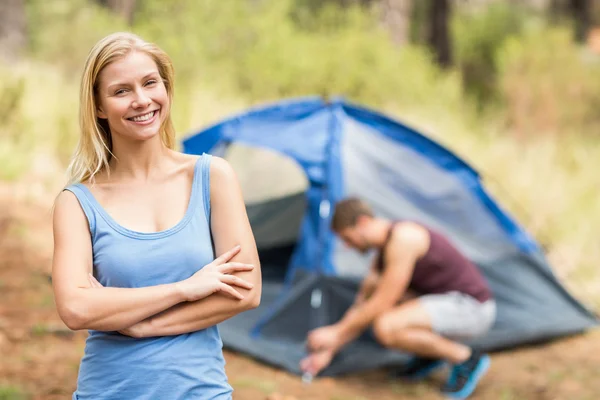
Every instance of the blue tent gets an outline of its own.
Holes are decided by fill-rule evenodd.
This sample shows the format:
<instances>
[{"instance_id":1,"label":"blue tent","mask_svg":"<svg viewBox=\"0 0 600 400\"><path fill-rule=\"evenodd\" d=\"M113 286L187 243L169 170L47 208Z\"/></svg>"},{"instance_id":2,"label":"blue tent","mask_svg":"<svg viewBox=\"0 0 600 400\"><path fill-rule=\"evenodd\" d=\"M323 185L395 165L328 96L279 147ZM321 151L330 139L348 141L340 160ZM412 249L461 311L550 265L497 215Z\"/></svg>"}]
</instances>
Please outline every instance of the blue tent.
<instances>
[{"instance_id":1,"label":"blue tent","mask_svg":"<svg viewBox=\"0 0 600 400\"><path fill-rule=\"evenodd\" d=\"M249 110L189 136L183 143L184 151L193 154L209 153L223 156L232 142L274 150L288 156L301 167L308 180L307 191L246 206L258 244L265 281L261 306L220 325L224 345L298 373L297 363L304 354L304 339L309 329L334 321L341 316L352 300L358 279L363 276L373 255L361 256L342 245L329 229L333 205L346 196L359 196L370 204L378 215L392 219L410 219L418 221L446 234L458 248L480 267L488 279L498 302L498 318L492 332L472 344L487 350L499 349L580 332L597 324L597 318L564 289L553 274L539 245L485 190L477 171L444 147L414 130L378 112L338 99L326 101L318 96L287 100ZM341 353L324 373L331 375L406 362L407 355L381 348L368 333Z\"/></svg>"}]
</instances>

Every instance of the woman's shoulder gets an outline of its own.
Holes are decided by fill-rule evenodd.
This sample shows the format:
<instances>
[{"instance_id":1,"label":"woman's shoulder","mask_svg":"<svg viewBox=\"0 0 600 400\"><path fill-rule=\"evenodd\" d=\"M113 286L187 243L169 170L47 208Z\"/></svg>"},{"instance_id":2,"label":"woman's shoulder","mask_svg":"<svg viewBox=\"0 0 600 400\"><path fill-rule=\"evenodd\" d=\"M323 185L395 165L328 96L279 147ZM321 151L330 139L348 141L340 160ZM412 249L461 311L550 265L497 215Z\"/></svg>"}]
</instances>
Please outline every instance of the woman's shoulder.
<instances>
[{"instance_id":1,"label":"woman's shoulder","mask_svg":"<svg viewBox=\"0 0 600 400\"><path fill-rule=\"evenodd\" d=\"M177 162L181 168L185 170L192 178L197 168L207 168L211 185L218 184L223 184L234 183L238 180L236 174L231 164L224 158L218 156L207 154L197 155L182 153L176 153Z\"/></svg>"},{"instance_id":2,"label":"woman's shoulder","mask_svg":"<svg viewBox=\"0 0 600 400\"><path fill-rule=\"evenodd\" d=\"M209 154L196 155L183 153L178 153L177 156L183 166L192 171L197 163L206 160L208 168L209 166L211 180L214 179L230 179L235 177L235 171L229 162L224 158Z\"/></svg>"},{"instance_id":3,"label":"woman's shoulder","mask_svg":"<svg viewBox=\"0 0 600 400\"><path fill-rule=\"evenodd\" d=\"M70 226L86 226L81 224L86 223L86 209L88 209L85 204L86 200L77 189L78 185L69 185L59 192L55 199L52 210L54 229L65 229Z\"/></svg>"},{"instance_id":4,"label":"woman's shoulder","mask_svg":"<svg viewBox=\"0 0 600 400\"><path fill-rule=\"evenodd\" d=\"M210 164L210 177L211 181L220 183L225 184L230 183L234 183L238 180L235 172L232 166L226 159L216 156L212 156Z\"/></svg>"}]
</instances>

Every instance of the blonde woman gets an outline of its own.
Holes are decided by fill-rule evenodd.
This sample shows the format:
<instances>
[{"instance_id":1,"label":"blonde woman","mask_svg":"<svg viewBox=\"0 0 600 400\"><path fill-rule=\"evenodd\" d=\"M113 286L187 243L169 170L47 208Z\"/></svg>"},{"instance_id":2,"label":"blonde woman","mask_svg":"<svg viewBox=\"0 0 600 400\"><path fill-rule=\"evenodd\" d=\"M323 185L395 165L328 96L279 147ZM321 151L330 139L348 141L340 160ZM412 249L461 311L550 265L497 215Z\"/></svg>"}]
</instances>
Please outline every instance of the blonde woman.
<instances>
[{"instance_id":1,"label":"blonde woman","mask_svg":"<svg viewBox=\"0 0 600 400\"><path fill-rule=\"evenodd\" d=\"M81 85L80 140L69 169L70 183L55 201L53 283L58 312L63 321L73 330L88 329L89 333L73 399L129 399L230 399L232 390L225 375L221 341L216 324L241 312L258 306L261 292L260 267L256 248L236 176L227 162L218 157L185 155L174 150L175 136L170 114L173 91L173 69L168 56L156 46L128 33L115 33L99 41L91 51L85 66Z\"/></svg>"}]
</instances>

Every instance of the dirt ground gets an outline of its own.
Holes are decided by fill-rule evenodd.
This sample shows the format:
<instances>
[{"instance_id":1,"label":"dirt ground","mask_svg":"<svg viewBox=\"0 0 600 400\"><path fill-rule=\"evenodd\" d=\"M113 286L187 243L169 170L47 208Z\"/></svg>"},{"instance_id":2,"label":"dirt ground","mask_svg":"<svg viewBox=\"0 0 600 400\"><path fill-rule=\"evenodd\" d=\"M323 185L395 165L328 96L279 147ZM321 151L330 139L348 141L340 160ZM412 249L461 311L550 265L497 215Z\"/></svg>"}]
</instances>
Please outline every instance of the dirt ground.
<instances>
[{"instance_id":1,"label":"dirt ground","mask_svg":"<svg viewBox=\"0 0 600 400\"><path fill-rule=\"evenodd\" d=\"M83 352L86 332L73 333L66 329L56 314L49 277L52 248L52 237L49 207L30 204L26 199L8 198L0 186L0 399L68 399L75 388L78 365ZM596 331L542 345L492 355L492 367L472 398L495 400L523 399L546 400L593 400L600 397L600 333ZM227 372L235 392L234 399L245 400L268 399L272 400L315 399L334 400L395 399L439 399L436 389L442 382L444 374L437 375L423 383L413 384L390 380L380 371L332 379L328 378L317 379L310 385L303 384L299 377L262 365L243 356L226 352Z\"/></svg>"}]
</instances>

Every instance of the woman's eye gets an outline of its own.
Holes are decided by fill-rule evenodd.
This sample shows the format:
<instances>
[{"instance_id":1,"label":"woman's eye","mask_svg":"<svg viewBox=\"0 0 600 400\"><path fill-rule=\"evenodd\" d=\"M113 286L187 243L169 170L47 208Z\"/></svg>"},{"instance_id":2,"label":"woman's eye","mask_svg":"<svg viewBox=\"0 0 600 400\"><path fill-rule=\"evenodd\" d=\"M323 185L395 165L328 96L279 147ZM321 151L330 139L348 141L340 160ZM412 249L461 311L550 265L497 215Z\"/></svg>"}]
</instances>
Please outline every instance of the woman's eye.
<instances>
[{"instance_id":1,"label":"woman's eye","mask_svg":"<svg viewBox=\"0 0 600 400\"><path fill-rule=\"evenodd\" d=\"M153 79L149 80L146 83L146 85L150 85L158 83L157 82L157 80Z\"/></svg>"},{"instance_id":2,"label":"woman's eye","mask_svg":"<svg viewBox=\"0 0 600 400\"><path fill-rule=\"evenodd\" d=\"M125 93L125 89L118 89L115 93L115 95L119 95Z\"/></svg>"}]
</instances>

